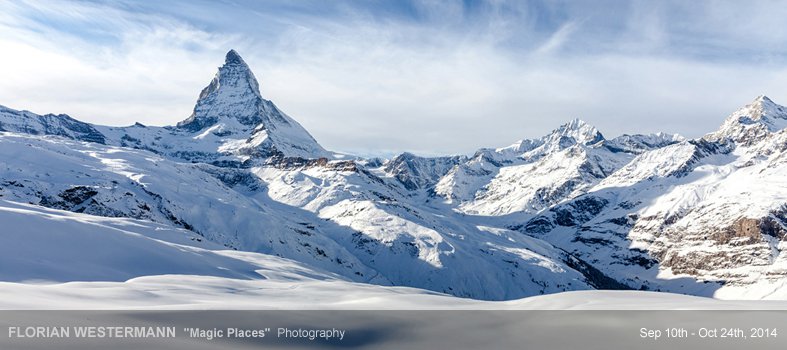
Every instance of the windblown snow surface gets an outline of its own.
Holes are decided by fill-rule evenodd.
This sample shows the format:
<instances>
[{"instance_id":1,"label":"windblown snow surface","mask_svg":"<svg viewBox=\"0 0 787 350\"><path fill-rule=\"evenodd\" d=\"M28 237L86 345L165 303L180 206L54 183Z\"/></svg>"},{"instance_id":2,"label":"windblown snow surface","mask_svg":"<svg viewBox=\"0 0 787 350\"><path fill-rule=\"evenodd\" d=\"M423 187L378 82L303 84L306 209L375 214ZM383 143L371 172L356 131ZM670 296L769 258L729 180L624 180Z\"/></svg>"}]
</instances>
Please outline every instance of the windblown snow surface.
<instances>
[{"instance_id":1,"label":"windblown snow surface","mask_svg":"<svg viewBox=\"0 0 787 350\"><path fill-rule=\"evenodd\" d=\"M787 309L787 301L726 301L666 293L621 291L599 291L571 292L500 302L478 301L413 288L380 286L353 282L329 272L317 270L294 261L264 254L229 250L222 246L207 242L187 230L132 219L99 217L0 200L0 221L3 225L5 243L0 248L0 308L7 309L460 309Z\"/></svg>"}]
</instances>

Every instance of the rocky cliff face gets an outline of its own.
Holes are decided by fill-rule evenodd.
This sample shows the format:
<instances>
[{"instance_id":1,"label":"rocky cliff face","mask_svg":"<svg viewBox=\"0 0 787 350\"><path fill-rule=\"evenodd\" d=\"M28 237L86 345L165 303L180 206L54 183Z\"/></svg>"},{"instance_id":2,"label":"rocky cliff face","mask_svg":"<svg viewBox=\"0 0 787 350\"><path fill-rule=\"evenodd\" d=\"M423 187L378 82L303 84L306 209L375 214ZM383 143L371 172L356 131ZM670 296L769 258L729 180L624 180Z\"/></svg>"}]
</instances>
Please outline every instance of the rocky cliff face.
<instances>
[{"instance_id":1,"label":"rocky cliff face","mask_svg":"<svg viewBox=\"0 0 787 350\"><path fill-rule=\"evenodd\" d=\"M395 177L407 190L431 189L435 186L437 182L455 166L467 160L467 157L463 156L433 157L420 157L410 153L404 153L383 164L383 171L389 176Z\"/></svg>"}]
</instances>

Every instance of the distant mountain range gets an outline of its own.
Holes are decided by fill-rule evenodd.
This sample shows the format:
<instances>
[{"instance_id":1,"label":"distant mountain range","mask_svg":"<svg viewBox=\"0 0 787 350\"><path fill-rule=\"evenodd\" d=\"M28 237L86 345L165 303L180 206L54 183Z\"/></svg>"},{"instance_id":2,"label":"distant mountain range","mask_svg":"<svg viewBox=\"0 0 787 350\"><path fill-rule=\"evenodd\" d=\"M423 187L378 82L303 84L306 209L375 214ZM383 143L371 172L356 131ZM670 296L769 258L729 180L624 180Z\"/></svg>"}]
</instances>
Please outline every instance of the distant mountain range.
<instances>
[{"instance_id":1,"label":"distant mountain range","mask_svg":"<svg viewBox=\"0 0 787 350\"><path fill-rule=\"evenodd\" d=\"M717 130L695 140L669 134L625 135L610 139L582 120L569 121L542 138L519 141L507 147L481 149L471 156L421 157L406 152L391 159L365 159L326 151L303 127L260 94L258 82L244 60L233 49L208 86L201 91L192 115L175 126L155 127L136 124L125 128L91 125L62 114L41 115L0 106L0 203L14 209L22 203L94 216L136 219L231 249L286 258L347 281L419 288L475 299L506 300L571 290L620 289L663 291L723 298L758 299L784 294L787 272L787 177L787 109L762 96L730 115ZM108 271L68 273L67 265L99 264L90 258L112 244L102 240L100 245L82 244L62 247L79 253L60 264L42 264L49 250L19 249L26 259L10 257L15 269L0 269L0 280L55 279L61 281L107 279ZM165 264L187 264L195 258L189 254L175 254L150 261ZM138 275L135 260L112 269L120 279ZM212 257L208 264L222 264L224 260ZM15 237L13 244L24 245L24 238Z\"/></svg>"}]
</instances>

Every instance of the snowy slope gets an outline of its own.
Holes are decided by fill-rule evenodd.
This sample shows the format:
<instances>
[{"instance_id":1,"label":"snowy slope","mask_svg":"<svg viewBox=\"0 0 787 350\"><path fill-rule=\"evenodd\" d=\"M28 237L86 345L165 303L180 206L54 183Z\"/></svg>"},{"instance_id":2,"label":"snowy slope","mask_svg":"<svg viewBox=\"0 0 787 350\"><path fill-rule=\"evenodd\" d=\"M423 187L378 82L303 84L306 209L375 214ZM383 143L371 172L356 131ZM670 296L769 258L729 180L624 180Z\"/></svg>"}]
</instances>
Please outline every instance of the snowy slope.
<instances>
[{"instance_id":1,"label":"snowy slope","mask_svg":"<svg viewBox=\"0 0 787 350\"><path fill-rule=\"evenodd\" d=\"M381 308L470 307L484 304L416 289L383 287L354 283L335 274L290 260L263 254L237 251L206 241L191 231L142 220L123 218L108 218L45 208L0 199L0 220L4 226L0 251L0 308L131 308L135 307L198 308Z\"/></svg>"},{"instance_id":2,"label":"snowy slope","mask_svg":"<svg viewBox=\"0 0 787 350\"><path fill-rule=\"evenodd\" d=\"M235 171L199 164L173 162L146 151L89 143L74 142L54 137L43 138L25 135L0 134L0 198L93 215L134 218L180 227L226 247L288 257L366 282L387 283L384 278L373 279L374 271L358 261L342 247L323 235L312 225L292 213L274 210L264 202L247 197L242 191L259 191L260 183Z\"/></svg>"},{"instance_id":3,"label":"snowy slope","mask_svg":"<svg viewBox=\"0 0 787 350\"><path fill-rule=\"evenodd\" d=\"M284 167L268 166L249 169L230 169L201 164L175 162L147 151L47 137L0 133L0 195L5 199L95 215L141 219L181 227L230 248L276 255L300 261L360 282L414 286L461 296L499 300L561 291L591 288L583 275L567 265L567 255L542 241L522 236L509 230L480 227L416 208L410 202L393 199L402 195L374 175L343 162Z\"/></svg>"},{"instance_id":4,"label":"snowy slope","mask_svg":"<svg viewBox=\"0 0 787 350\"><path fill-rule=\"evenodd\" d=\"M277 202L313 213L322 219L350 229L351 233L337 232L333 237L367 265L372 266L394 284L412 286L468 297L499 300L512 298L517 295L531 295L561 291L591 288L586 277L568 265L569 256L542 241L521 235L513 231L465 222L462 216L421 207L369 172L339 171L318 167L283 170L271 167L253 168L254 173L267 185L267 196Z\"/></svg>"},{"instance_id":5,"label":"snowy slope","mask_svg":"<svg viewBox=\"0 0 787 350\"><path fill-rule=\"evenodd\" d=\"M225 247L207 241L190 231L146 221L101 217L44 208L37 206L0 200L0 220L3 224L3 243L0 247L0 280L10 282L28 282L44 283L82 281L125 281L137 277L155 275L195 275L247 280L266 278L261 272L274 266L283 267L283 271L302 278L338 279L337 275L305 268L294 262L258 254L248 256L261 257L258 261L246 259L243 254L227 251Z\"/></svg>"},{"instance_id":6,"label":"snowy slope","mask_svg":"<svg viewBox=\"0 0 787 350\"><path fill-rule=\"evenodd\" d=\"M411 294L413 298L428 297L434 293L404 288L387 289L363 284L354 284L337 275L293 261L263 254L235 251L207 241L187 230L140 220L121 218L108 218L43 208L39 206L0 200L0 221L4 226L0 248L0 290L3 301L0 305L2 309L36 308L59 309L78 309L151 307L204 308L216 303L214 307L233 308L233 304L245 307L298 307L298 303L279 304L284 296L302 300L303 305L323 303L322 295L335 298L341 293L348 302L355 296L373 298ZM294 296L292 288L302 287L302 291Z\"/></svg>"},{"instance_id":7,"label":"snowy slope","mask_svg":"<svg viewBox=\"0 0 787 350\"><path fill-rule=\"evenodd\" d=\"M596 309L782 309L787 307L783 302L728 302L662 293L626 292L573 292L501 302L487 302L457 298L414 288L384 287L350 282L337 275L285 259L263 254L234 251L206 241L189 231L139 220L119 218L104 218L0 200L0 220L4 225L4 244L0 246L0 309L255 309ZM772 299L784 299L785 295L774 295Z\"/></svg>"}]
</instances>

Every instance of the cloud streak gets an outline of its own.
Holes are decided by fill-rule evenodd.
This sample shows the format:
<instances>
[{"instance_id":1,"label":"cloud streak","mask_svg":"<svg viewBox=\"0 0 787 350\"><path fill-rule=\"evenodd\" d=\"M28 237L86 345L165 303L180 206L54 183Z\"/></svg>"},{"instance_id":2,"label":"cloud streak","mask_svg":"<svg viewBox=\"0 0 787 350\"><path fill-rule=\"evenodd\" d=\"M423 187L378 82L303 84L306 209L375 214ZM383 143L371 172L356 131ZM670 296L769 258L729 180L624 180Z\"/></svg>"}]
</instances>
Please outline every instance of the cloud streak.
<instances>
[{"instance_id":1,"label":"cloud streak","mask_svg":"<svg viewBox=\"0 0 787 350\"><path fill-rule=\"evenodd\" d=\"M640 131L667 131L696 137L716 128L726 114L762 93L787 103L786 29L779 25L784 7L762 2L738 6L728 3L642 2L610 3L491 1L467 2L423 1L391 3L297 2L146 3L44 2L24 5L0 3L0 49L13 55L0 55L0 104L42 113L64 112L86 121L116 125L138 122L156 125L173 124L189 115L198 92L211 78L228 48L237 48L259 77L263 94L304 125L326 148L365 154L385 154L408 151L424 154L468 153L480 147L504 146L518 139L540 136L563 122L578 116L597 126L607 136Z\"/></svg>"}]
</instances>

